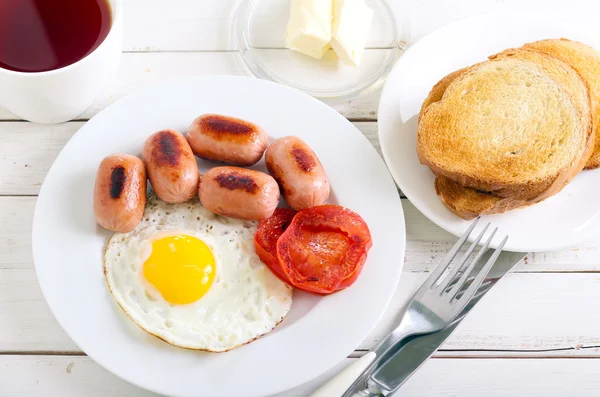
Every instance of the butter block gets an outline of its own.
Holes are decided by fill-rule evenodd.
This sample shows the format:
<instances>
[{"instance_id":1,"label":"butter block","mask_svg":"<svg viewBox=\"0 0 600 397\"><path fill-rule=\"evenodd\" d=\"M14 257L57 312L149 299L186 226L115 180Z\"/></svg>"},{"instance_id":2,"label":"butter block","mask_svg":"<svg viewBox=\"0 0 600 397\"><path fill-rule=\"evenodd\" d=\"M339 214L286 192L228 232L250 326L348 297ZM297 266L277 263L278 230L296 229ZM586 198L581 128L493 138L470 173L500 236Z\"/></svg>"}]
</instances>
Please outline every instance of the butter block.
<instances>
[{"instance_id":1,"label":"butter block","mask_svg":"<svg viewBox=\"0 0 600 397\"><path fill-rule=\"evenodd\" d=\"M333 0L333 16L331 46L342 61L351 65L359 66L369 34L373 16L373 11L369 7L365 5L364 0Z\"/></svg>"},{"instance_id":2,"label":"butter block","mask_svg":"<svg viewBox=\"0 0 600 397\"><path fill-rule=\"evenodd\" d=\"M318 59L324 55L330 47L329 43L331 39L333 4L333 0L291 0L290 17L286 30L285 37L286 47L290 49Z\"/></svg>"}]
</instances>

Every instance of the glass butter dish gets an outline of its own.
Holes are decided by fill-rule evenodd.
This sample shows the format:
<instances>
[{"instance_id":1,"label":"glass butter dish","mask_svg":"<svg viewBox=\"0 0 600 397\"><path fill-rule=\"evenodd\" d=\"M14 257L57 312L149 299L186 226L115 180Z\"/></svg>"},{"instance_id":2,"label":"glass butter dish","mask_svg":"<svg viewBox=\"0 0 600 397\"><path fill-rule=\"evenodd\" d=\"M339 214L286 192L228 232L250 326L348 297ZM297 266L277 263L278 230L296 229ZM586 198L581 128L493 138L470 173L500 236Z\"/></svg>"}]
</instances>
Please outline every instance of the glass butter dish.
<instances>
[{"instance_id":1,"label":"glass butter dish","mask_svg":"<svg viewBox=\"0 0 600 397\"><path fill-rule=\"evenodd\" d=\"M290 0L241 0L237 7L233 27L233 36L236 41L242 59L249 72L256 77L284 84L300 90L320 99L350 99L381 87L387 75L406 47L409 35L408 24L398 22L406 20L384 0L365 0L365 4L374 11L369 35L360 66L353 66L340 61L332 48L319 60L285 48L285 33L290 14Z\"/></svg>"}]
</instances>

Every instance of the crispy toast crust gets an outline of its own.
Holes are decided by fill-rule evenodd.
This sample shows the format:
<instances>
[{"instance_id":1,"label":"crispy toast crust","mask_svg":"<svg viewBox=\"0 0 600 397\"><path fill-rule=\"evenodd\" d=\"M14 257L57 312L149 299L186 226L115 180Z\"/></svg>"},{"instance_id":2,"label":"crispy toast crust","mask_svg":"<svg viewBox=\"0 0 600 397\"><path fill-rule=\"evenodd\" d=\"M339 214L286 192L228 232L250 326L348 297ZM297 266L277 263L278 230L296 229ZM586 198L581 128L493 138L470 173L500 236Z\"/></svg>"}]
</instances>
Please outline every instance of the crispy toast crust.
<instances>
[{"instance_id":1,"label":"crispy toast crust","mask_svg":"<svg viewBox=\"0 0 600 397\"><path fill-rule=\"evenodd\" d=\"M439 174L435 181L435 188L443 203L449 210L461 218L469 220L481 215L501 213L518 208L525 207L540 201L560 191L571 179L565 178L557 182L553 188L537 200L531 201L500 197L493 194L461 186L460 184ZM444 93L453 80L466 72L469 68L464 68L449 74L434 86L422 107L422 112L432 103L441 100ZM534 62L537 54L531 54L533 50L523 49L510 49L490 57L491 60L507 57L526 57ZM592 129L588 139L587 149L576 169L581 169L587 163L589 168L589 161L596 149L594 142L598 142L596 135L596 129ZM576 87L566 87L570 95L577 96ZM594 118L591 105L589 117ZM588 101L591 102L590 94L588 89ZM556 78L560 80L560 75Z\"/></svg>"},{"instance_id":2,"label":"crispy toast crust","mask_svg":"<svg viewBox=\"0 0 600 397\"><path fill-rule=\"evenodd\" d=\"M442 99L443 95L450 84L457 78L461 76L468 71L471 67L466 67L451 73L444 77L437 83L433 87L427 97L422 104L419 116L419 122L422 116L425 112L429 105Z\"/></svg>"},{"instance_id":3,"label":"crispy toast crust","mask_svg":"<svg viewBox=\"0 0 600 397\"><path fill-rule=\"evenodd\" d=\"M581 77L588 86L590 97L593 127L595 136L594 143L594 148L589 160L586 164L585 169L594 169L600 167L600 52L585 44L564 38L542 40L525 44L522 49L537 51L559 59L573 68ZM431 91L422 106L421 113L433 102L439 101L450 83L470 68L466 67L451 73L438 82ZM490 58L498 57L501 53L491 56ZM514 48L503 52L515 51Z\"/></svg>"},{"instance_id":4,"label":"crispy toast crust","mask_svg":"<svg viewBox=\"0 0 600 397\"><path fill-rule=\"evenodd\" d=\"M525 44L523 48L539 51L558 58L570 65L583 79L589 85L592 111L592 117L595 133L594 149L592 154L586 165L585 169L591 169L600 167L600 53L591 47L585 44L563 38L559 39L549 39Z\"/></svg>"},{"instance_id":5,"label":"crispy toast crust","mask_svg":"<svg viewBox=\"0 0 600 397\"><path fill-rule=\"evenodd\" d=\"M466 220L470 220L482 215L501 213L511 210L527 206L531 204L525 201L516 200L509 198L503 198L495 195L469 188L463 187L454 181L439 174L435 180L435 189L443 204L452 212L458 216Z\"/></svg>"},{"instance_id":6,"label":"crispy toast crust","mask_svg":"<svg viewBox=\"0 0 600 397\"><path fill-rule=\"evenodd\" d=\"M418 148L419 157L423 163L429 166L435 173L443 175L455 181L460 185L490 192L497 196L515 199L520 202L524 200L534 202L540 201L553 194L567 184L581 168L581 158L589 158L591 151L587 150L594 133L590 121L591 110L589 105L590 100L588 91L584 81L568 65L556 58L545 55L535 51L523 50L508 50L491 57L493 62L512 58L542 65L542 70L565 91L572 97L572 104L576 107L584 134L583 143L569 163L555 174L541 181L526 181L509 185L480 180L475 177L454 172L450 172L424 156L421 150L422 146ZM452 73L441 80L434 86L422 107L420 118L420 127L432 104L442 102L448 89L455 81L469 74L481 64L477 64L471 67L462 69Z\"/></svg>"},{"instance_id":7,"label":"crispy toast crust","mask_svg":"<svg viewBox=\"0 0 600 397\"><path fill-rule=\"evenodd\" d=\"M534 62L541 63L540 55L554 63L556 67L545 68L553 79L557 81L570 96L587 122L586 126L587 134L585 145L582 155L578 162L574 162L570 169L565 170L553 183L548 190L528 203L528 205L541 201L557 193L565 187L588 163L594 151L596 139L596 132L593 121L593 112L591 90L586 80L582 78L578 72L567 63L557 57L527 48L509 49L490 57L490 60L506 58L515 58L526 59ZM573 71L577 75L578 79L573 79L567 75ZM581 86L585 87L584 91L581 90ZM564 73L567 69L569 73ZM578 80L576 84L574 80Z\"/></svg>"}]
</instances>

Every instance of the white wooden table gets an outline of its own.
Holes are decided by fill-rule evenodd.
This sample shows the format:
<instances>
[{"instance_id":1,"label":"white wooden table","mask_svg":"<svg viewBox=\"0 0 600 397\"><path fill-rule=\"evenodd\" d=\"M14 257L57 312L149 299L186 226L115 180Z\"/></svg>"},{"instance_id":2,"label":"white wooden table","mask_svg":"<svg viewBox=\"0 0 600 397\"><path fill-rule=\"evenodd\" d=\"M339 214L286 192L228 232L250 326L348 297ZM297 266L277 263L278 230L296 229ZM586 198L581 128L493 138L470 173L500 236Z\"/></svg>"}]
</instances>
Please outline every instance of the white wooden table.
<instances>
[{"instance_id":1,"label":"white wooden table","mask_svg":"<svg viewBox=\"0 0 600 397\"><path fill-rule=\"evenodd\" d=\"M148 396L152 394L128 384L109 373L93 362L71 341L52 316L42 296L36 279L31 253L31 225L36 196L46 173L61 148L86 120L117 99L138 88L180 76L220 74L245 74L229 32L236 0L126 0L124 52L119 74L108 94L103 96L78 120L59 125L39 125L23 122L0 106L0 396L47 397L90 396ZM432 396L490 397L507 396L600 396L600 241L591 241L576 248L562 251L531 255L489 293L437 353L402 389L399 396ZM413 42L437 27L461 17L511 7L556 18L594 29L600 9L595 0L425 0L418 3L410 17ZM374 331L340 367L360 356L390 330L396 313L410 294L417 288L455 240L419 213L408 200L403 199L407 228L407 246L404 272L394 300L385 317ZM338 105L337 109L357 126L377 148L376 127L378 93L370 96ZM279 396L304 397L335 370L312 382Z\"/></svg>"}]
</instances>

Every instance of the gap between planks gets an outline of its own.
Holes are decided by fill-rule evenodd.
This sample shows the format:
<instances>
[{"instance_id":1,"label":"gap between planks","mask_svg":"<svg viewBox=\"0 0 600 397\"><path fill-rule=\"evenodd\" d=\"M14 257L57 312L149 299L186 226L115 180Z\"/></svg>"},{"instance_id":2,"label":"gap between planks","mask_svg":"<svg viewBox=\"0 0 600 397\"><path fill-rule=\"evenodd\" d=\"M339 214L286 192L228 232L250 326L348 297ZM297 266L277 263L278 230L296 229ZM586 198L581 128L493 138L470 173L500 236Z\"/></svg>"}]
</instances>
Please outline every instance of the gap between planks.
<instances>
[{"instance_id":1,"label":"gap between planks","mask_svg":"<svg viewBox=\"0 0 600 397\"><path fill-rule=\"evenodd\" d=\"M533 355L526 353L548 353L572 350L584 350L590 348L599 348L600 346L587 346L577 349L573 348L555 349L529 350L521 350L463 349L439 349L430 357L436 359L600 359L600 356L583 354L577 355L556 354L540 355L539 354ZM41 350L39 351L0 351L0 356L38 356L51 357L55 356L68 357L87 357L86 353L82 351L51 351ZM369 351L366 350L356 350L346 357L349 358L360 358Z\"/></svg>"},{"instance_id":2,"label":"gap between planks","mask_svg":"<svg viewBox=\"0 0 600 397\"><path fill-rule=\"evenodd\" d=\"M600 345L590 345L586 346L566 347L558 348L536 349L487 349L483 348L477 349L466 348L460 349L448 349L442 348L437 350L433 357L438 357L446 358L450 357L459 358L464 358L466 353L470 353L468 357L496 357L519 358L538 358L543 357L562 358L587 357L600 358L598 355L587 355L583 354L575 356L571 354L561 354L561 352L567 352L582 351L596 349L600 349ZM359 357L369 350L364 349L356 349L350 357L354 356ZM541 355L538 353L551 353L546 356ZM535 356L530 355L535 353Z\"/></svg>"},{"instance_id":3,"label":"gap between planks","mask_svg":"<svg viewBox=\"0 0 600 397\"><path fill-rule=\"evenodd\" d=\"M82 351L47 351L0 351L0 356L59 356L87 357L87 354Z\"/></svg>"}]
</instances>

